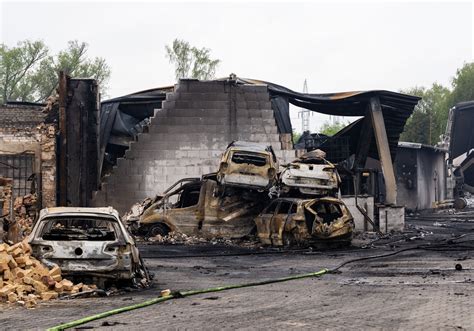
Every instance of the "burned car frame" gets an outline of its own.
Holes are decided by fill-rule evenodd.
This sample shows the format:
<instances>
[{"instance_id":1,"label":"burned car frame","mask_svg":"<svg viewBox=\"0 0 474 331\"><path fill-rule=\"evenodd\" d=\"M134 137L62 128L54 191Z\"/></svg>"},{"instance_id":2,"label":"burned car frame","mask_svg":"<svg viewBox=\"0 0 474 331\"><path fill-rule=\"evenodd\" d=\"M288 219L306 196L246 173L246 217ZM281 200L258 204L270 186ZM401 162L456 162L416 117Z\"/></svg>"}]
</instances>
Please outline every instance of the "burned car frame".
<instances>
[{"instance_id":1,"label":"burned car frame","mask_svg":"<svg viewBox=\"0 0 474 331\"><path fill-rule=\"evenodd\" d=\"M319 150L306 153L298 159L285 166L280 175L280 179L281 193L285 195L298 196L298 194L318 196L336 196L341 182L338 172L334 164L328 161L324 157L325 153Z\"/></svg>"},{"instance_id":2,"label":"burned car frame","mask_svg":"<svg viewBox=\"0 0 474 331\"><path fill-rule=\"evenodd\" d=\"M224 187L232 186L260 190L260 191L268 189L274 185L277 180L278 162L272 147L250 142L233 141L228 146L221 158L220 163L219 170L217 174L217 181Z\"/></svg>"},{"instance_id":3,"label":"burned car frame","mask_svg":"<svg viewBox=\"0 0 474 331\"><path fill-rule=\"evenodd\" d=\"M350 244L354 228L354 223L353 218L349 210L341 200L329 197L314 199L280 198L272 201L255 220L257 227L257 233L260 240L263 244L277 246L288 246L297 245L301 246L310 245L341 244Z\"/></svg>"},{"instance_id":4,"label":"burned car frame","mask_svg":"<svg viewBox=\"0 0 474 331\"><path fill-rule=\"evenodd\" d=\"M59 266L64 274L69 277L86 278L94 278L101 282L109 280L120 281L130 281L138 285L144 285L136 282L147 282L149 277L133 238L121 222L117 211L111 207L103 208L56 207L43 209L34 225L28 240L32 248L32 254L48 267Z\"/></svg>"},{"instance_id":5,"label":"burned car frame","mask_svg":"<svg viewBox=\"0 0 474 331\"><path fill-rule=\"evenodd\" d=\"M255 226L253 219L261 211L268 201L268 195L254 191L236 189L223 194L218 192L218 184L214 176L206 176L202 179L191 179L179 181L169 188L162 197L160 197L144 211L137 222L132 221L130 225L132 232L145 237L153 237L157 235L165 235L172 231L179 232L188 235L194 235L206 238L240 238L251 233Z\"/></svg>"}]
</instances>

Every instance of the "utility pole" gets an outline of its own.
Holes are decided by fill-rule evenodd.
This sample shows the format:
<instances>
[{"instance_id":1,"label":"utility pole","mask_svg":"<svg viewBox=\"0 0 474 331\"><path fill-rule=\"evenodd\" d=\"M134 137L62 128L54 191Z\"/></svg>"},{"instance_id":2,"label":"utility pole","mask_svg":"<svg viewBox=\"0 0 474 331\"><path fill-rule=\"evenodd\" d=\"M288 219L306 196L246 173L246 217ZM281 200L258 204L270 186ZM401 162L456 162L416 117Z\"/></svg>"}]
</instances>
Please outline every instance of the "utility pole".
<instances>
[{"instance_id":1,"label":"utility pole","mask_svg":"<svg viewBox=\"0 0 474 331\"><path fill-rule=\"evenodd\" d=\"M302 124L302 132L309 131L309 124L310 110L302 108L300 108L300 110L298 113L299 116L301 116ZM308 92L307 81L305 78L303 88L303 93L307 94Z\"/></svg>"}]
</instances>

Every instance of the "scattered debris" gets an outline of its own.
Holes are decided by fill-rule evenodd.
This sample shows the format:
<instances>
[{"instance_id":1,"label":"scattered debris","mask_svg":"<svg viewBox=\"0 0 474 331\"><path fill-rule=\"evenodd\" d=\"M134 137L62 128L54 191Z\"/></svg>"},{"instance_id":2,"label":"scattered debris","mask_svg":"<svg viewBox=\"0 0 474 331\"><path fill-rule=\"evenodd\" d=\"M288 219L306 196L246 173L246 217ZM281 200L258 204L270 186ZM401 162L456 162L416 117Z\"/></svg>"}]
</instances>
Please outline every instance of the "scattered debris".
<instances>
[{"instance_id":1,"label":"scattered debris","mask_svg":"<svg viewBox=\"0 0 474 331\"><path fill-rule=\"evenodd\" d=\"M63 278L61 269L57 266L49 268L32 256L31 257L32 250L31 246L25 240L10 246L6 243L0 244L0 298L4 301L11 303L18 303L28 308L34 307L39 300L46 301L58 298L58 296L90 291L96 289L96 285L87 285L82 283L76 284L67 279Z\"/></svg>"},{"instance_id":2,"label":"scattered debris","mask_svg":"<svg viewBox=\"0 0 474 331\"><path fill-rule=\"evenodd\" d=\"M171 290L169 289L164 289L166 290L162 290L160 293L161 298L162 297L169 296L171 294Z\"/></svg>"}]
</instances>

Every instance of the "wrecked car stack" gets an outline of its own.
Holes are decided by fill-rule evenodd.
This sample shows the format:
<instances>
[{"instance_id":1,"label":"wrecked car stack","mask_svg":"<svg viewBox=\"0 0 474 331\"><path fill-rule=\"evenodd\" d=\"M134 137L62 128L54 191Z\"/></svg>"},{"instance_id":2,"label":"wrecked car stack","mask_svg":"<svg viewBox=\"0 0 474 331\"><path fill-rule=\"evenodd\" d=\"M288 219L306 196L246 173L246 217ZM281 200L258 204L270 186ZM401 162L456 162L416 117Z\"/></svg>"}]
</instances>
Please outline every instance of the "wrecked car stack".
<instances>
[{"instance_id":1,"label":"wrecked car stack","mask_svg":"<svg viewBox=\"0 0 474 331\"><path fill-rule=\"evenodd\" d=\"M149 205L138 218L128 222L134 233L147 237L164 236L171 232L179 232L187 235L208 238L239 238L256 232L262 243L276 246L307 245L320 241L324 242L341 240L350 243L354 226L352 216L343 202L334 197L338 191L340 180L334 165L324 159L324 152L318 150L304 155L287 166L282 173L277 173L278 161L271 147L247 142L231 142L222 156L218 172L198 178L183 179L165 191L163 196L156 197L153 204ZM287 171L300 165L307 167L307 171L298 173ZM297 196L292 196L295 187L299 188ZM273 200L281 194L290 197Z\"/></svg>"}]
</instances>

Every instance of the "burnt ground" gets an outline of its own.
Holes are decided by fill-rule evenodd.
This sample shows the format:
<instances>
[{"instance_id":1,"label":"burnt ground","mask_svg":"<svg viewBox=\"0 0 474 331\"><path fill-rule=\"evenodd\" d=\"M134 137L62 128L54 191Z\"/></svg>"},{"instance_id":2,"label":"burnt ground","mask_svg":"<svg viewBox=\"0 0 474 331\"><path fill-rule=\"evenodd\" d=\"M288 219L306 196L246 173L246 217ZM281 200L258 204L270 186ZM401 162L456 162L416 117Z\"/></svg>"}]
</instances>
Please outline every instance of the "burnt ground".
<instances>
[{"instance_id":1,"label":"burnt ground","mask_svg":"<svg viewBox=\"0 0 474 331\"><path fill-rule=\"evenodd\" d=\"M144 244L140 247L146 263L155 276L152 288L108 297L58 300L41 304L31 310L4 304L0 306L0 329L42 329L112 309L141 302L158 296L162 289L182 290L196 289L268 279L316 271L325 268L334 268L343 262L362 257L385 254L421 245L431 250L408 250L389 257L353 262L341 268L339 273L328 274L318 278L311 278L215 293L211 293L173 300L98 320L82 325L78 329L208 329L300 328L315 329L433 329L474 329L474 315L471 310L474 299L474 216L456 217L445 215L435 217L429 216L408 219L406 233L374 241L373 237L354 240L355 247L329 250L304 250L280 252L273 249L255 249L207 244L193 246ZM454 270L457 263L462 265L462 271Z\"/></svg>"}]
</instances>

